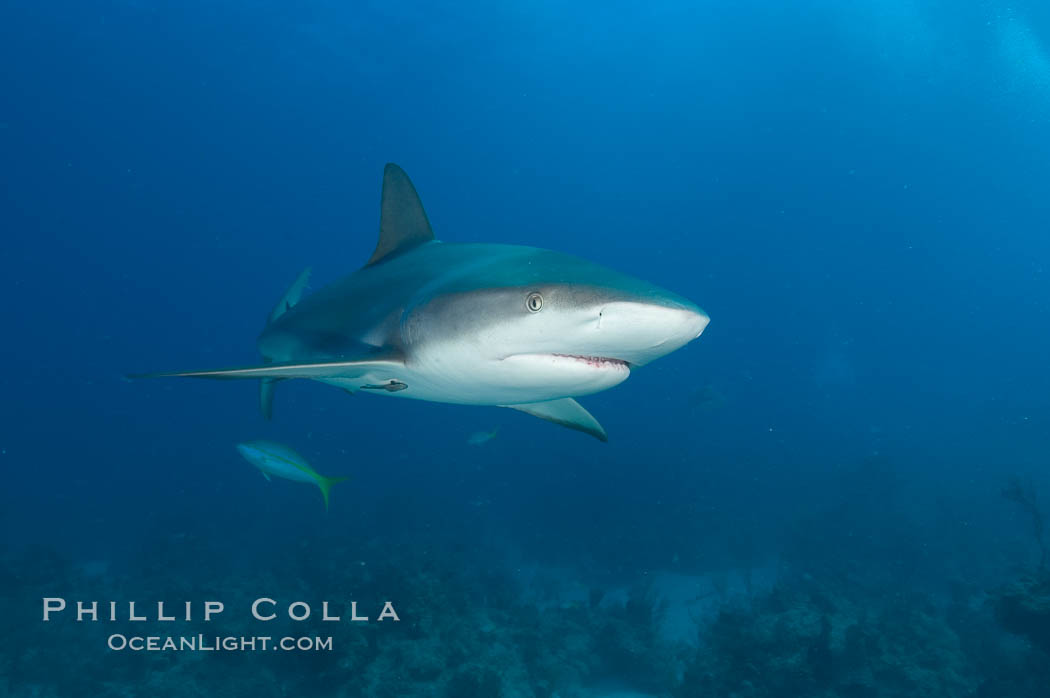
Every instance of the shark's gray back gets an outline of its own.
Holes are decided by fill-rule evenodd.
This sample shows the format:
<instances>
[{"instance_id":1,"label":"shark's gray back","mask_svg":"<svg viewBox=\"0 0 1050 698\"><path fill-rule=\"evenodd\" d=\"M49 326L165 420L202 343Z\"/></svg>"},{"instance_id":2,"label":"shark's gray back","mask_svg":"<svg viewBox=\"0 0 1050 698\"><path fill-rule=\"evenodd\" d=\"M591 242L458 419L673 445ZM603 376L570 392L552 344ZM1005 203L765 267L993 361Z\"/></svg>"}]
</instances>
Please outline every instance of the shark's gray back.
<instances>
[{"instance_id":1,"label":"shark's gray back","mask_svg":"<svg viewBox=\"0 0 1050 698\"><path fill-rule=\"evenodd\" d=\"M489 288L526 287L541 283L579 282L581 278L608 286L618 285L625 293L644 294L652 286L635 278L573 256L534 247L483 243L446 243L431 241L385 260L362 268L301 301L264 330L259 343L262 354L276 361L326 358L360 354L366 347L402 349L401 321L406 311L425 303L438 294L466 293Z\"/></svg>"},{"instance_id":2,"label":"shark's gray back","mask_svg":"<svg viewBox=\"0 0 1050 698\"><path fill-rule=\"evenodd\" d=\"M259 337L260 349L264 355L276 361L310 358L315 359L360 353L362 347L401 348L400 321L405 311L428 300L433 294L455 287L465 290L487 284L503 284L499 271L501 263L528 255L533 248L509 245L444 243L433 241L416 247L404 253L364 267L307 297L268 326Z\"/></svg>"}]
</instances>

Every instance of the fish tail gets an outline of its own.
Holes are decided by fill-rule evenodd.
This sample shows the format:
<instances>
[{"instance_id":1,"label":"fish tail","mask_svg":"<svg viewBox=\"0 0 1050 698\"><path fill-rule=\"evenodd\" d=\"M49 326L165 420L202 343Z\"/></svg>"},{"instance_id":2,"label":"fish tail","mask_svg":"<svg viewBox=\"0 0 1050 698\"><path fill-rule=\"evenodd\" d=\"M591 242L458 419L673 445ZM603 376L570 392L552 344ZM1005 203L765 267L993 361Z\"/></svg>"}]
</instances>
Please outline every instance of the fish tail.
<instances>
[{"instance_id":1,"label":"fish tail","mask_svg":"<svg viewBox=\"0 0 1050 698\"><path fill-rule=\"evenodd\" d=\"M346 476L328 477L322 476L318 476L317 484L323 496L326 512L328 511L329 505L329 494L331 486L337 483L345 481L350 478Z\"/></svg>"}]
</instances>

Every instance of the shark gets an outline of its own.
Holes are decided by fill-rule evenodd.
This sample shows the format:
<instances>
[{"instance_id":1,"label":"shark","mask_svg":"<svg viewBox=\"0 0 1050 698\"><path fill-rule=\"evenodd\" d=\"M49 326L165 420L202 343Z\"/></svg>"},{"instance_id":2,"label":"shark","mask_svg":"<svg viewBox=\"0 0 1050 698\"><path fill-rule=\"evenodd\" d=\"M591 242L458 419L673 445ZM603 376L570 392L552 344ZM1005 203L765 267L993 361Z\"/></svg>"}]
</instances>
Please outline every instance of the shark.
<instances>
[{"instance_id":1,"label":"shark","mask_svg":"<svg viewBox=\"0 0 1050 698\"><path fill-rule=\"evenodd\" d=\"M697 339L709 324L709 316L694 303L656 285L575 256L529 246L489 243L454 243L437 240L414 185L401 167L387 163L383 174L378 242L366 265L330 285L304 297L311 270L303 270L272 310L256 344L263 359L254 366L141 374L134 377L187 377L209 379L250 379L260 381L260 410L270 419L277 383L291 379L309 379L349 391L444 403L507 407L608 441L606 430L575 398L601 392L625 381L633 371Z\"/></svg>"}]
</instances>

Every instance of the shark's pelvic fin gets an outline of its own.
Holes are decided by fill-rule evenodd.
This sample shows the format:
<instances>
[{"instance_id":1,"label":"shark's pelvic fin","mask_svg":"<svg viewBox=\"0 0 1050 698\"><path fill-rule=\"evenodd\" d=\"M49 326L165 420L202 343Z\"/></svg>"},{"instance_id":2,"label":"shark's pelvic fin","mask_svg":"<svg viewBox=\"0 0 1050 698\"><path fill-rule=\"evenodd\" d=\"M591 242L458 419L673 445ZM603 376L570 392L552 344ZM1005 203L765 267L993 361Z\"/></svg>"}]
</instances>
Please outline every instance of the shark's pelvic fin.
<instances>
[{"instance_id":1,"label":"shark's pelvic fin","mask_svg":"<svg viewBox=\"0 0 1050 698\"><path fill-rule=\"evenodd\" d=\"M271 312L268 319L268 323L271 323L297 304L301 298L311 275L311 268L308 267L302 271L291 285Z\"/></svg>"},{"instance_id":2,"label":"shark's pelvic fin","mask_svg":"<svg viewBox=\"0 0 1050 698\"><path fill-rule=\"evenodd\" d=\"M434 239L432 230L421 202L412 183L406 173L397 164L389 163L385 166L382 190L380 232L376 247L366 266L372 265Z\"/></svg>"},{"instance_id":3,"label":"shark's pelvic fin","mask_svg":"<svg viewBox=\"0 0 1050 698\"><path fill-rule=\"evenodd\" d=\"M507 405L504 407L509 407L560 425L589 434L604 442L609 441L606 432L597 420L584 408L572 398L564 398L556 400L532 403Z\"/></svg>"},{"instance_id":4,"label":"shark's pelvic fin","mask_svg":"<svg viewBox=\"0 0 1050 698\"><path fill-rule=\"evenodd\" d=\"M260 410L263 417L267 420L272 419L273 409L273 402L276 383L282 379L274 378L263 378L260 383Z\"/></svg>"},{"instance_id":5,"label":"shark's pelvic fin","mask_svg":"<svg viewBox=\"0 0 1050 698\"><path fill-rule=\"evenodd\" d=\"M292 363L273 363L256 366L209 370L139 374L128 376L132 378L176 377L190 377L214 379L265 379L274 380L296 378L321 379L328 378L353 378L359 376L364 376L373 371L403 368L404 364L400 357L393 354L371 356L358 360L349 360L326 362Z\"/></svg>"}]
</instances>

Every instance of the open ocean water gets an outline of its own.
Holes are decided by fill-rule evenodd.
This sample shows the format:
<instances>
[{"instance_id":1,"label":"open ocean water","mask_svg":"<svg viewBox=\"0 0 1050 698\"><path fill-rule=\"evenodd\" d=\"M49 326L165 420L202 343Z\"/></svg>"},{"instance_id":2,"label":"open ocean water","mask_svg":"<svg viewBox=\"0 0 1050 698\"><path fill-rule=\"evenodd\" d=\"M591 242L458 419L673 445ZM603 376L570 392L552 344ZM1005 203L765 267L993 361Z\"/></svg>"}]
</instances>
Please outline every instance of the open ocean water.
<instances>
[{"instance_id":1,"label":"open ocean water","mask_svg":"<svg viewBox=\"0 0 1050 698\"><path fill-rule=\"evenodd\" d=\"M421 3L244 0L8 0L0 5L0 267L4 301L0 353L0 697L190 696L455 698L1050 697L1050 272L1050 5L1040 0L877 0ZM294 379L277 386L272 422L259 416L257 381L129 380L129 373L260 364L255 342L273 306L304 267L314 269L305 297L363 266L376 246L384 163L396 162L411 176L439 240L529 245L569 253L652 282L700 305L712 319L702 336L608 390L579 399L608 432L608 444L513 410L395 399ZM325 476L340 476L327 511L316 486L262 476L234 447L257 439L287 445Z\"/></svg>"}]
</instances>

